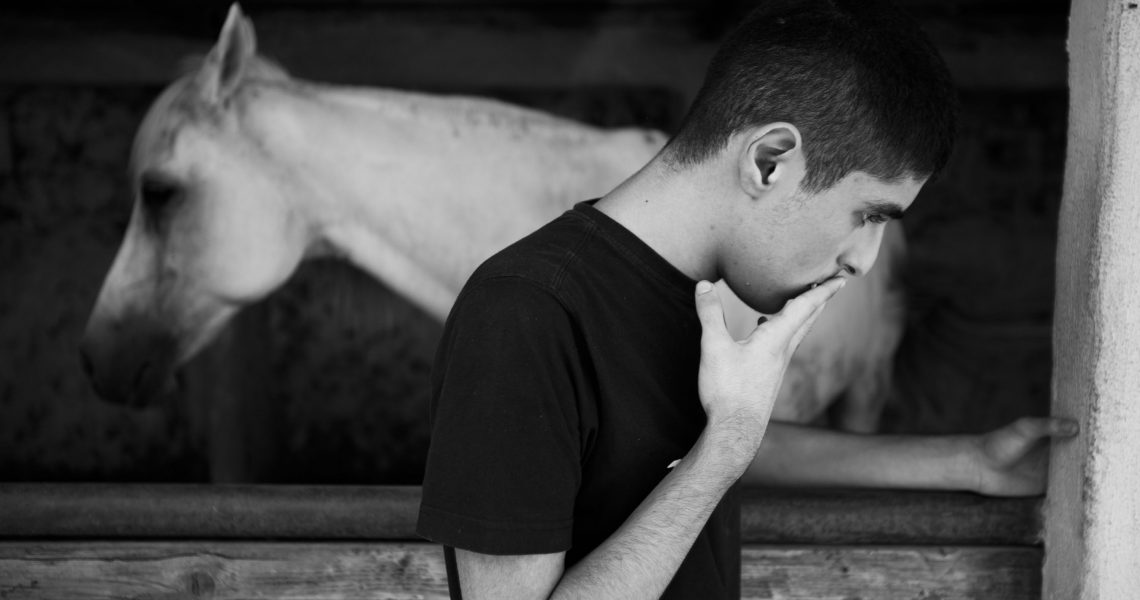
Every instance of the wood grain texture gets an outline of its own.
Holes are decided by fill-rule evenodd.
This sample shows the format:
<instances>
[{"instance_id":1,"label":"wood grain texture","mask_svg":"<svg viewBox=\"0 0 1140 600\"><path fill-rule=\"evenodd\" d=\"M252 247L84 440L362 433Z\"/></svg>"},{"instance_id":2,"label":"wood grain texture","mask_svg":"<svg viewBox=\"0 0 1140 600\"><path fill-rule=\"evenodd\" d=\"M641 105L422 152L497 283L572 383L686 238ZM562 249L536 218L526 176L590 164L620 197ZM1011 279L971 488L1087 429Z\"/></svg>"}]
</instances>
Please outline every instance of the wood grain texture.
<instances>
[{"instance_id":1,"label":"wood grain texture","mask_svg":"<svg viewBox=\"0 0 1140 600\"><path fill-rule=\"evenodd\" d=\"M1007 600L1036 599L1040 597L1040 577L1041 551L1036 549L997 547L813 547L783 548L745 545L742 554L742 598L756 599L869 600Z\"/></svg>"},{"instance_id":2,"label":"wood grain texture","mask_svg":"<svg viewBox=\"0 0 1140 600\"><path fill-rule=\"evenodd\" d=\"M426 544L211 542L174 543L166 542L0 542L0 597L10 600L113 598L160 600L207 598L216 600L261 598L294 599L446 599L446 571L440 547ZM1039 597L1041 551L1036 549L991 547L782 547L747 545L743 548L743 598L754 599L969 599L1019 600Z\"/></svg>"},{"instance_id":3,"label":"wood grain texture","mask_svg":"<svg viewBox=\"0 0 1140 600\"><path fill-rule=\"evenodd\" d=\"M134 600L245 599L253 598L296 599L376 599L405 600L447 597L446 574L441 547L426 544L296 543L199 542L189 543L151 542L39 543L0 543L0 597L9 600L127 598Z\"/></svg>"}]
</instances>

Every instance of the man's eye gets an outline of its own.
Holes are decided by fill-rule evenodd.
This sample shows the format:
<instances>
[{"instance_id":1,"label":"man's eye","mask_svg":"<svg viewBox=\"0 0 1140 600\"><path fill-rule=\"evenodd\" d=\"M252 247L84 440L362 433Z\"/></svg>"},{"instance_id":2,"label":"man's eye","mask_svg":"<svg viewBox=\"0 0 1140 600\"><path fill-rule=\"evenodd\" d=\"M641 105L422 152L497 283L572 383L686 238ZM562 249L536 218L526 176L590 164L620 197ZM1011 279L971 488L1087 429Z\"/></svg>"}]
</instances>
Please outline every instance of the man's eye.
<instances>
[{"instance_id":1,"label":"man's eye","mask_svg":"<svg viewBox=\"0 0 1140 600\"><path fill-rule=\"evenodd\" d=\"M879 224L883 224L887 223L891 218L882 214L875 213L873 214L866 214L863 219L865 223Z\"/></svg>"}]
</instances>

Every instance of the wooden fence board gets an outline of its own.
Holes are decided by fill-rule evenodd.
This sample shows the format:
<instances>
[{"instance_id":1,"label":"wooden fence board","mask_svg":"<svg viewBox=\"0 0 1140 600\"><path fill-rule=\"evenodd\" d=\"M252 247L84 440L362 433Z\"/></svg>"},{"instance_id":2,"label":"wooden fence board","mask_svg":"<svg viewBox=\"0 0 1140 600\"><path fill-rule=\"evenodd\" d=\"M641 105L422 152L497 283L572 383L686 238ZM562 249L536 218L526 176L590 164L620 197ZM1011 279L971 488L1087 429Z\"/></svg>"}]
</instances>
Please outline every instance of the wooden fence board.
<instances>
[{"instance_id":1,"label":"wooden fence board","mask_svg":"<svg viewBox=\"0 0 1140 600\"><path fill-rule=\"evenodd\" d=\"M934 545L1041 545L1042 524L1041 498L997 498L968 493L954 493L862 490L745 489L742 498L742 538L744 542L794 544L907 544Z\"/></svg>"},{"instance_id":2,"label":"wooden fence board","mask_svg":"<svg viewBox=\"0 0 1140 600\"><path fill-rule=\"evenodd\" d=\"M0 544L0 597L10 600L36 600L130 598L134 600L228 599L271 598L285 600L297 598L320 599L384 598L394 600L446 597L447 582L441 547L425 544L363 543L132 542L8 542Z\"/></svg>"},{"instance_id":3,"label":"wooden fence board","mask_svg":"<svg viewBox=\"0 0 1140 600\"><path fill-rule=\"evenodd\" d=\"M60 598L124 598L158 600L209 598L216 600L263 598L282 599L446 599L446 573L440 548L430 544L336 542L311 543L225 542L25 542L0 542L0 596L8 600L56 600ZM942 599L1019 600L1039 597L1041 550L1033 548L985 547L786 547L747 545L743 548L743 598L766 599Z\"/></svg>"},{"instance_id":4,"label":"wooden fence board","mask_svg":"<svg viewBox=\"0 0 1140 600\"><path fill-rule=\"evenodd\" d=\"M1040 598L1042 550L1033 548L985 547L812 547L786 548L745 545L742 555L742 598L793 600L959 600L1036 600Z\"/></svg>"},{"instance_id":5,"label":"wooden fence board","mask_svg":"<svg viewBox=\"0 0 1140 600\"><path fill-rule=\"evenodd\" d=\"M149 484L0 484L0 538L94 538L233 539L237 538L413 540L421 492L418 486L153 485ZM1040 498L1000 499L964 493L873 491L748 489L742 494L742 540L746 543L789 544L1036 545L1040 543Z\"/></svg>"},{"instance_id":6,"label":"wooden fence board","mask_svg":"<svg viewBox=\"0 0 1140 600\"><path fill-rule=\"evenodd\" d=\"M238 538L317 539L415 539L414 527L421 495L419 486L290 486L254 485L43 484L0 484L0 538L165 538L169 539Z\"/></svg>"}]
</instances>

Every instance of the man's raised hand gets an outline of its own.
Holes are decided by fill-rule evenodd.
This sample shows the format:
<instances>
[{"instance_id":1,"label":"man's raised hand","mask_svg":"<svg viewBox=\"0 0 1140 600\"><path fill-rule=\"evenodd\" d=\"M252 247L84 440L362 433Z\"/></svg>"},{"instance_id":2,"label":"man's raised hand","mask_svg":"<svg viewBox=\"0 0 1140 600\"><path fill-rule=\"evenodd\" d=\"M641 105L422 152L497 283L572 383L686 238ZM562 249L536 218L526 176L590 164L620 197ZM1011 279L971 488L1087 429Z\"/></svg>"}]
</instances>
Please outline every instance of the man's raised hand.
<instances>
[{"instance_id":1,"label":"man's raised hand","mask_svg":"<svg viewBox=\"0 0 1140 600\"><path fill-rule=\"evenodd\" d=\"M707 429L726 436L726 443L739 451L741 460L750 461L759 445L790 358L828 301L846 282L837 276L787 302L781 311L759 324L745 340L735 341L726 329L720 299L712 284L706 281L699 282L696 289L696 308L702 325L701 354L698 388L701 401L708 418Z\"/></svg>"}]
</instances>

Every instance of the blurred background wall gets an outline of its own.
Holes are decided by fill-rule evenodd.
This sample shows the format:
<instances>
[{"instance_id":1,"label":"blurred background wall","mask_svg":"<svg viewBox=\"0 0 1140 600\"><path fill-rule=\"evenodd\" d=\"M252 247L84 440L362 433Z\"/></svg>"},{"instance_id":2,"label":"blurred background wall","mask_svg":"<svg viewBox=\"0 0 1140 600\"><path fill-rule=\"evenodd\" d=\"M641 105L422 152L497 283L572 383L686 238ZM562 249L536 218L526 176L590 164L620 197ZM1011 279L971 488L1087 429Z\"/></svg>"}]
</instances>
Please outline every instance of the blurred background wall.
<instances>
[{"instance_id":1,"label":"blurred background wall","mask_svg":"<svg viewBox=\"0 0 1140 600\"><path fill-rule=\"evenodd\" d=\"M427 441L427 379L440 324L351 267L326 261L307 264L286 287L240 317L227 335L188 368L183 387L156 407L139 410L105 404L92 393L81 370L76 349L83 325L125 228L130 209L126 170L131 138L150 101L175 77L183 57L208 51L219 31L229 4L219 1L146 3L123 0L17 2L0 7L0 481L250 481L308 483L418 483ZM1061 186L1067 107L1065 37L1069 3L1055 0L900 0L921 22L951 65L964 109L961 137L947 173L926 188L904 222L911 251L905 277L909 300L907 331L897 358L895 390L884 425L889 432L980 432L1020 416L1045 414L1048 406L1055 233ZM492 96L602 126L639 125L671 131L682 117L715 45L752 3L687 0L621 0L579 3L532 0L247 0L242 7L254 20L261 53L277 60L296 77L326 82Z\"/></svg>"}]
</instances>

